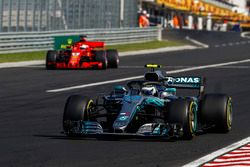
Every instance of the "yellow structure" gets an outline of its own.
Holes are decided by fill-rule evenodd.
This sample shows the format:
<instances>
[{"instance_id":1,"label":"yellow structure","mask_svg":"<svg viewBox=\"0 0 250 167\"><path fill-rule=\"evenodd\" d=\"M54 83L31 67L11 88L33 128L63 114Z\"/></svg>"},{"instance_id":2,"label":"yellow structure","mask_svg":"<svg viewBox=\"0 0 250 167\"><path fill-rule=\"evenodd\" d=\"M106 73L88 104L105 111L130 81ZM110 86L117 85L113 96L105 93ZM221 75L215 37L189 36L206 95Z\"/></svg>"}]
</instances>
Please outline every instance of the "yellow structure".
<instances>
[{"instance_id":1,"label":"yellow structure","mask_svg":"<svg viewBox=\"0 0 250 167\"><path fill-rule=\"evenodd\" d=\"M183 12L188 12L192 13L196 15L208 16L208 13L214 19L218 19L231 21L236 22L242 22L242 26L250 26L250 16L248 16L241 14L233 12L232 10L228 8L224 8L220 6L216 6L216 5L212 3L208 3L207 1L201 0L156 0L156 3L160 5L163 5L169 8L176 10L185 11Z\"/></svg>"}]
</instances>

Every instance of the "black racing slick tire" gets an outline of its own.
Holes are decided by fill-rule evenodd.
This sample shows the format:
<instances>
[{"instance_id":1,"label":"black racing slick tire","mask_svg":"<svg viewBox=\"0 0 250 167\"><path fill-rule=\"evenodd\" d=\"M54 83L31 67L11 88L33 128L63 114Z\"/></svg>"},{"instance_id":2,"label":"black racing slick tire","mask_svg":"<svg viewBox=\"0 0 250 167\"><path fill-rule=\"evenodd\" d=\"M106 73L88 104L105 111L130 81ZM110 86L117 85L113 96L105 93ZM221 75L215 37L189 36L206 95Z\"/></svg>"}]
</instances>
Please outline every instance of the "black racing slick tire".
<instances>
[{"instance_id":1,"label":"black racing slick tire","mask_svg":"<svg viewBox=\"0 0 250 167\"><path fill-rule=\"evenodd\" d=\"M87 97L79 95L72 95L67 99L64 110L63 119L63 129L66 134L70 136L72 133L71 131L73 127L80 126L75 122L80 121L85 121L90 120L90 112L92 111L94 104L93 100Z\"/></svg>"},{"instance_id":2,"label":"black racing slick tire","mask_svg":"<svg viewBox=\"0 0 250 167\"><path fill-rule=\"evenodd\" d=\"M184 99L177 99L172 101L167 105L166 118L166 122L172 124L179 124L182 126L183 130L183 138L189 140L190 140L194 137L197 126L197 106L195 102L190 100Z\"/></svg>"},{"instance_id":3,"label":"black racing slick tire","mask_svg":"<svg viewBox=\"0 0 250 167\"><path fill-rule=\"evenodd\" d=\"M218 132L225 133L229 132L231 130L232 126L233 113L232 106L232 98L224 94L206 94L203 99L201 103L201 120L203 125L210 126L212 126L216 127L213 129Z\"/></svg>"},{"instance_id":4,"label":"black racing slick tire","mask_svg":"<svg viewBox=\"0 0 250 167\"><path fill-rule=\"evenodd\" d=\"M95 57L96 61L97 61L102 63L102 69L107 69L108 65L108 60L107 59L106 52L102 50L99 50L95 52Z\"/></svg>"},{"instance_id":5,"label":"black racing slick tire","mask_svg":"<svg viewBox=\"0 0 250 167\"><path fill-rule=\"evenodd\" d=\"M108 64L108 68L118 68L119 62L119 58L118 51L113 49L110 49L106 51L107 55Z\"/></svg>"},{"instance_id":6,"label":"black racing slick tire","mask_svg":"<svg viewBox=\"0 0 250 167\"><path fill-rule=\"evenodd\" d=\"M49 50L47 53L46 58L46 69L48 70L52 70L56 69L56 64L57 56L57 52L53 50Z\"/></svg>"}]
</instances>

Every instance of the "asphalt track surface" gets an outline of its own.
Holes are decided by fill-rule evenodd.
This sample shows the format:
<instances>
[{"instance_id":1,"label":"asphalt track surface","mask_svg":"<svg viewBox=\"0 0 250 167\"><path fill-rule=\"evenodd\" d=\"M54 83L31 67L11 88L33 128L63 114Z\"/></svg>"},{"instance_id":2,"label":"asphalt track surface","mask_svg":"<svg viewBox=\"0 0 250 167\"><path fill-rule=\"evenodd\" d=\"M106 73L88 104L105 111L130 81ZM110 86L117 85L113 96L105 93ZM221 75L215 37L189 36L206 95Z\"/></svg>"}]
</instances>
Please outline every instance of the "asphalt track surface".
<instances>
[{"instance_id":1,"label":"asphalt track surface","mask_svg":"<svg viewBox=\"0 0 250 167\"><path fill-rule=\"evenodd\" d=\"M242 63L229 66L192 71L176 74L177 75L201 75L207 77L207 92L213 92L228 93L233 99L234 116L233 125L233 130L227 134L210 133L197 136L192 141L179 140L175 141L147 140L130 140L126 139L117 141L109 140L83 139L68 138L61 134L62 128L62 118L64 105L67 97L73 94L82 94L94 97L103 92L109 92L116 84L125 84L126 82L98 86L55 93L47 93L48 90L91 83L142 75L146 70L140 67L147 63L156 63L164 65L166 71L188 67L222 63L250 59L250 44L246 42L238 44L235 42L241 42L247 40L241 38L239 33L223 33L215 34L202 32L196 33L191 33L186 32L191 37L211 46L207 49L202 49L136 56L121 57L121 68L117 69L110 69L105 71L79 70L65 71L67 70L51 71L45 70L43 66L35 66L18 68L0 69L0 119L0 166L33 166L82 166L80 167L117 166L123 167L131 166L154 167L181 166L187 163L244 138L250 136L250 112L249 107L250 95L250 63ZM236 43L233 45L227 46L221 45L225 43ZM187 35L176 32L172 32L184 37ZM164 33L165 38L168 35Z\"/></svg>"}]
</instances>

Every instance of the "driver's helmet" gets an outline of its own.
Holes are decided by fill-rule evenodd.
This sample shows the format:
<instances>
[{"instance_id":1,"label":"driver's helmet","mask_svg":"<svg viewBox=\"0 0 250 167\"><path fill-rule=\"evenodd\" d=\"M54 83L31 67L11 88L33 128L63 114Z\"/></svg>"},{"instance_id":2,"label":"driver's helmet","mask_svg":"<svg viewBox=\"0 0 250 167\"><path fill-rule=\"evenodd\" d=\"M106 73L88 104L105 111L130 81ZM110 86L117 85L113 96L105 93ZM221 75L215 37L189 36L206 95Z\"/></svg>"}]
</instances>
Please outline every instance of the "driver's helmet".
<instances>
[{"instance_id":1,"label":"driver's helmet","mask_svg":"<svg viewBox=\"0 0 250 167\"><path fill-rule=\"evenodd\" d=\"M80 47L80 49L84 50L88 48L89 46L85 44L82 44Z\"/></svg>"},{"instance_id":2,"label":"driver's helmet","mask_svg":"<svg viewBox=\"0 0 250 167\"><path fill-rule=\"evenodd\" d=\"M80 42L86 42L86 37L88 36L82 35L80 37Z\"/></svg>"},{"instance_id":3,"label":"driver's helmet","mask_svg":"<svg viewBox=\"0 0 250 167\"><path fill-rule=\"evenodd\" d=\"M165 90L160 93L160 98L162 98L162 99L166 98L170 96L176 96L176 88L166 88Z\"/></svg>"},{"instance_id":4,"label":"driver's helmet","mask_svg":"<svg viewBox=\"0 0 250 167\"><path fill-rule=\"evenodd\" d=\"M157 94L157 90L155 86L145 86L147 87L143 87L141 91L144 95L150 95L155 96Z\"/></svg>"}]
</instances>

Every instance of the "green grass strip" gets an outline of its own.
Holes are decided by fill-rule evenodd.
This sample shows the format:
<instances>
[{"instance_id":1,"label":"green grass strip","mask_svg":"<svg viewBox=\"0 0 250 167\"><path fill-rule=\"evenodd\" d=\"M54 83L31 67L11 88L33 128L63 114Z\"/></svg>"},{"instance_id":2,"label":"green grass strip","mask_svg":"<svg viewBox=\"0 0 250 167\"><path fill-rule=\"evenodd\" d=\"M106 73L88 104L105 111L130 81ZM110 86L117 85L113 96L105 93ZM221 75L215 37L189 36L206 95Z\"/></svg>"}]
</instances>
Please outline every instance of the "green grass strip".
<instances>
[{"instance_id":1,"label":"green grass strip","mask_svg":"<svg viewBox=\"0 0 250 167\"><path fill-rule=\"evenodd\" d=\"M40 60L45 60L46 55L46 51L42 51L38 52L34 52L20 53L14 53L4 54L0 54L0 63L9 62L18 62L23 61Z\"/></svg>"},{"instance_id":2,"label":"green grass strip","mask_svg":"<svg viewBox=\"0 0 250 167\"><path fill-rule=\"evenodd\" d=\"M170 41L149 41L151 42L136 43L130 44L114 45L110 45L106 47L109 49L117 49L119 52L134 51L149 49L154 49L166 47L179 46L183 45L183 43ZM41 52L36 52L18 53L0 54L0 63L7 62L18 62L22 61L39 60L45 60L46 55L46 51L39 51Z\"/></svg>"},{"instance_id":3,"label":"green grass strip","mask_svg":"<svg viewBox=\"0 0 250 167\"><path fill-rule=\"evenodd\" d=\"M149 49L154 49L168 47L179 46L184 45L183 43L171 41L151 41L147 42L139 43L135 43L120 45L111 45L107 46L107 48L112 49L117 49L119 52L134 51Z\"/></svg>"}]
</instances>

